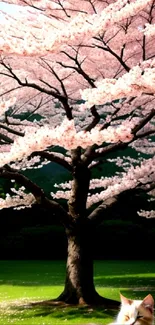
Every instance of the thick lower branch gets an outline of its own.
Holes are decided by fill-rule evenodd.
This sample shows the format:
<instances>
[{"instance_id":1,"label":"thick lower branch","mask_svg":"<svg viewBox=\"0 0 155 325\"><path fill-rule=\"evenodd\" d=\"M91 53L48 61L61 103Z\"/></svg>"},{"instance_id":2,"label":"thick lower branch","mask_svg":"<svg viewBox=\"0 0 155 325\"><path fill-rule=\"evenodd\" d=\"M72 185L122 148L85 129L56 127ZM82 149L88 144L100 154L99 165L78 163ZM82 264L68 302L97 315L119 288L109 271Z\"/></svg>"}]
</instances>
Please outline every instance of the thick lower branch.
<instances>
[{"instance_id":1,"label":"thick lower branch","mask_svg":"<svg viewBox=\"0 0 155 325\"><path fill-rule=\"evenodd\" d=\"M143 193L148 193L155 188L155 183L153 180L152 182L144 184L139 184L136 188L127 190L122 192L116 196L110 198L106 200L97 207L94 211L89 214L88 218L91 222L91 225L98 226L102 221L108 217L117 205L118 204L118 200L120 199L122 195L127 194L130 196L133 195L139 195Z\"/></svg>"},{"instance_id":2,"label":"thick lower branch","mask_svg":"<svg viewBox=\"0 0 155 325\"><path fill-rule=\"evenodd\" d=\"M57 163L65 168L69 171L71 172L72 170L72 168L70 164L63 158L62 159L58 153L47 152L45 151L36 151L32 153L31 157L38 156L42 157L40 158L48 159L49 161Z\"/></svg>"},{"instance_id":3,"label":"thick lower branch","mask_svg":"<svg viewBox=\"0 0 155 325\"><path fill-rule=\"evenodd\" d=\"M148 114L142 119L140 121L133 129L132 132L134 135L144 127L155 115L155 109L152 109L149 114ZM136 138L136 139L138 138L138 134Z\"/></svg>"},{"instance_id":4,"label":"thick lower branch","mask_svg":"<svg viewBox=\"0 0 155 325\"><path fill-rule=\"evenodd\" d=\"M13 179L19 184L23 185L29 192L33 194L36 199L37 203L42 205L46 208L51 209L59 216L60 220L65 227L67 227L71 224L72 220L72 219L64 208L58 203L54 201L47 198L44 192L40 187L25 176L22 174L13 169L8 166L4 166L6 167L0 168L0 177L7 179Z\"/></svg>"},{"instance_id":5,"label":"thick lower branch","mask_svg":"<svg viewBox=\"0 0 155 325\"><path fill-rule=\"evenodd\" d=\"M88 218L94 226L96 226L102 222L106 216L110 214L110 210L114 208L118 201L118 197L113 197L106 200L101 204L92 212L90 214L88 217Z\"/></svg>"}]
</instances>

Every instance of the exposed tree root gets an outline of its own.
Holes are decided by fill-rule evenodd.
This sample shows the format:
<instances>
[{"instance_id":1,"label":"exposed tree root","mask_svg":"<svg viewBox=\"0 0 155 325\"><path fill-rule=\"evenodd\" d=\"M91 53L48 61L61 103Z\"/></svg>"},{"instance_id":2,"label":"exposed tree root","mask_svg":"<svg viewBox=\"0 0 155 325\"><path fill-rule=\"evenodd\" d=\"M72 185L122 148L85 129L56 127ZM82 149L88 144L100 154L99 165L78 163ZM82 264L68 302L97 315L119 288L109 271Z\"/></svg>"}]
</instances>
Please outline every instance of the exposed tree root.
<instances>
[{"instance_id":1,"label":"exposed tree root","mask_svg":"<svg viewBox=\"0 0 155 325\"><path fill-rule=\"evenodd\" d=\"M77 298L76 301L71 299L71 297L62 297L62 295L55 299L48 300L36 302L31 303L30 305L33 306L52 306L67 307L71 306L96 307L102 307L106 309L118 309L119 305L120 307L120 302L111 299L105 298L97 294L96 294L93 300L87 301L82 297L81 296L78 300Z\"/></svg>"}]
</instances>

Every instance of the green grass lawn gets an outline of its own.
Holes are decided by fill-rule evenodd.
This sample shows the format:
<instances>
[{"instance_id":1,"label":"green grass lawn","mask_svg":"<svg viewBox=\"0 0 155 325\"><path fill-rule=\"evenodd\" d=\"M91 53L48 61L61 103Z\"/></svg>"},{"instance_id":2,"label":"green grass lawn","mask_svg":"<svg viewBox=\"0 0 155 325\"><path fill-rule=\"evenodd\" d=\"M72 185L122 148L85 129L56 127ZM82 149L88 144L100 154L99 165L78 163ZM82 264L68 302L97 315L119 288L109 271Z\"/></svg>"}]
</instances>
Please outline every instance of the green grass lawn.
<instances>
[{"instance_id":1,"label":"green grass lawn","mask_svg":"<svg viewBox=\"0 0 155 325\"><path fill-rule=\"evenodd\" d=\"M14 324L21 325L33 325L83 324L92 323L103 324L107 324L112 321L116 314L116 311L90 308L80 307L81 308L73 307L68 308L52 306L42 306L28 307L29 302L46 300L55 298L60 294L63 289L65 274L65 261L0 261L0 325ZM155 261L95 261L94 267L95 269L95 284L98 292L105 297L119 300L119 293L120 291L129 298L142 299L150 292L155 298Z\"/></svg>"}]
</instances>

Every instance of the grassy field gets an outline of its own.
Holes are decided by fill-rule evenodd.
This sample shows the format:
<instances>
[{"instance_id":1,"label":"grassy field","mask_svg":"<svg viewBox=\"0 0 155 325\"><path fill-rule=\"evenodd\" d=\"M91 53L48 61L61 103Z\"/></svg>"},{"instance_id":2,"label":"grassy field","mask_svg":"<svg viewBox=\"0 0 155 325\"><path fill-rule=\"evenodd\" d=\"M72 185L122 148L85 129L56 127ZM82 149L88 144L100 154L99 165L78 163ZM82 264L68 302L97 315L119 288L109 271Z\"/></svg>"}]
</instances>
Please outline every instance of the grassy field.
<instances>
[{"instance_id":1,"label":"grassy field","mask_svg":"<svg viewBox=\"0 0 155 325\"><path fill-rule=\"evenodd\" d=\"M68 325L75 324L86 324L90 323L103 324L107 324L113 320L117 311L89 308L80 307L82 308L72 307L68 308L51 306L52 307L29 307L28 302L47 300L57 297L63 289L65 273L65 261L0 261L0 325L14 324L21 325L53 325L64 324ZM144 298L149 292L155 297L155 261L95 261L95 284L98 292L105 297L119 300L119 292L131 298L140 299Z\"/></svg>"}]
</instances>

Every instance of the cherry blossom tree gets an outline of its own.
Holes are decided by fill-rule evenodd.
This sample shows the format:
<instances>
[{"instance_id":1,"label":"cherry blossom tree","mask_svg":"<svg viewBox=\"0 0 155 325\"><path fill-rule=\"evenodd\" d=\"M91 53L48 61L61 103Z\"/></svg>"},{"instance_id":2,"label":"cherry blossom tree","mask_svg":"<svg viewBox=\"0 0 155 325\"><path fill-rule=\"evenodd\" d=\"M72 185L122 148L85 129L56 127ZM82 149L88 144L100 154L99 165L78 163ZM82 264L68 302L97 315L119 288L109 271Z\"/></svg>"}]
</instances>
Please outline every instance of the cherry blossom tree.
<instances>
[{"instance_id":1,"label":"cherry blossom tree","mask_svg":"<svg viewBox=\"0 0 155 325\"><path fill-rule=\"evenodd\" d=\"M17 209L39 204L49 209L56 214L65 229L68 242L68 251L65 286L64 290L57 300L69 303L89 304L100 303L109 306L115 304L112 300L101 297L95 289L93 279L93 264L92 251L94 231L115 206L121 193L132 191L147 194L149 202L153 205L155 193L155 72L155 48L154 44L155 28L155 0L76 0L2 0L7 5L0 8L0 50L1 56L0 63L1 97L0 110L0 178L12 180L12 187L6 197L0 199L0 208L13 207ZM42 167L50 162L54 162L66 168L70 175L70 182L55 184L55 192L47 193L24 174L24 170ZM122 170L108 178L104 169L104 163L114 163ZM103 172L101 179L93 178L93 171L102 164ZM140 216L155 217L154 210L138 212ZM125 154L130 148L137 154L136 159ZM67 199L67 206L60 204L60 199ZM41 117L39 121L34 118L36 113ZM110 158L114 152L116 158Z\"/></svg>"}]
</instances>

